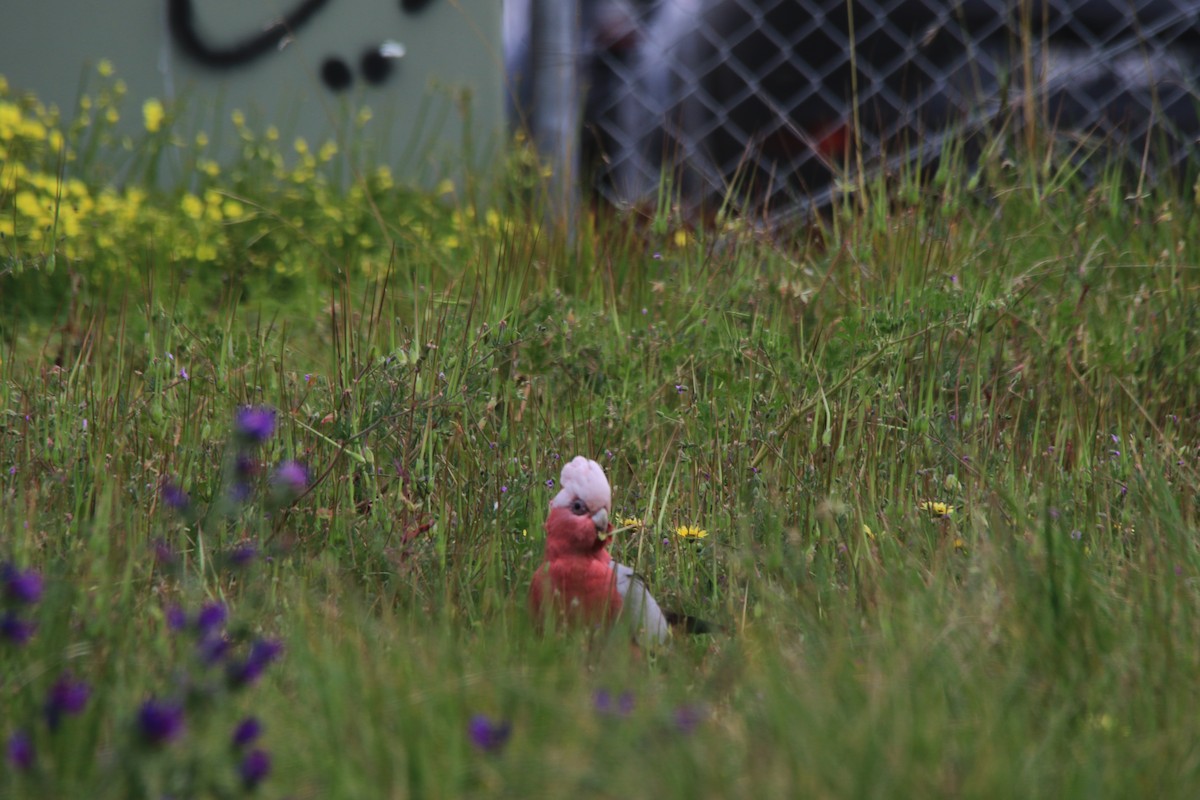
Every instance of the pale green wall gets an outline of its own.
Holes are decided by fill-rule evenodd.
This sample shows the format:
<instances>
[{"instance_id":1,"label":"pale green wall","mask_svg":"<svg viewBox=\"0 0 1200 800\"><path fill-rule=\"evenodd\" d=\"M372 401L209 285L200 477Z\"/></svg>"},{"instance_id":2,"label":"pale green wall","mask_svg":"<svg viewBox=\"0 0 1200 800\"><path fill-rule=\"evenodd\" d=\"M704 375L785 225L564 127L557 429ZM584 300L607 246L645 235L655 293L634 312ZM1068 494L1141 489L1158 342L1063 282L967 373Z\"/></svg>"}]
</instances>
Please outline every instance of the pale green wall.
<instances>
[{"instance_id":1,"label":"pale green wall","mask_svg":"<svg viewBox=\"0 0 1200 800\"><path fill-rule=\"evenodd\" d=\"M216 71L185 58L167 32L165 0L7 0L0 26L0 72L13 88L30 90L71 114L81 77L102 57L110 60L129 87L122 125L140 127L142 100L150 96L187 98L187 130L212 129L219 122L229 131L229 111L242 108L255 128L274 123L288 139L303 134L314 146L337 132L362 104L373 110L366 143L383 161L423 180L437 179L442 157L459 155L462 129L446 93L431 86L470 88L477 158L486 160L486 148L495 144L503 128L503 63L500 36L501 0L433 0L426 10L406 15L397 0L329 0L282 51L273 51L249 65ZM299 4L300 0L194 0L197 27L208 41L227 44L259 30ZM357 69L363 50L388 39L401 43L407 51L383 86L368 86ZM343 93L332 93L318 78L321 64L327 56L340 56L356 72L353 88ZM419 110L428 101L427 125L444 116L440 137L429 127L417 144ZM418 156L400 163L405 152Z\"/></svg>"}]
</instances>

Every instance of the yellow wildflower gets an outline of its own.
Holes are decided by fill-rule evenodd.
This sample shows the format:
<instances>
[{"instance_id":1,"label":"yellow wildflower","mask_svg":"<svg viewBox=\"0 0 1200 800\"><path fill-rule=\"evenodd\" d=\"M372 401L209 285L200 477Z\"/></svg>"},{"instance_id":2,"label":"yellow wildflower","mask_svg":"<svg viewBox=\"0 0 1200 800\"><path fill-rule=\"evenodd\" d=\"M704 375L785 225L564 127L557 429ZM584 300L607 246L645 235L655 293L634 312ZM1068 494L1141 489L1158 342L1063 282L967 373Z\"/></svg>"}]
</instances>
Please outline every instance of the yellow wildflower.
<instances>
[{"instance_id":1,"label":"yellow wildflower","mask_svg":"<svg viewBox=\"0 0 1200 800\"><path fill-rule=\"evenodd\" d=\"M309 150L308 142L302 137L297 137L294 142L293 146L296 153L301 155L306 154Z\"/></svg>"},{"instance_id":2,"label":"yellow wildflower","mask_svg":"<svg viewBox=\"0 0 1200 800\"><path fill-rule=\"evenodd\" d=\"M951 515L954 509L946 503L938 501L922 501L919 506L920 509L928 512L934 516L941 517L947 517Z\"/></svg>"},{"instance_id":3,"label":"yellow wildflower","mask_svg":"<svg viewBox=\"0 0 1200 800\"><path fill-rule=\"evenodd\" d=\"M119 121L120 117L119 113L116 107L111 106L106 109L104 117L109 124L115 124Z\"/></svg>"},{"instance_id":4,"label":"yellow wildflower","mask_svg":"<svg viewBox=\"0 0 1200 800\"><path fill-rule=\"evenodd\" d=\"M435 189L435 194L440 196L453 195L455 191L455 186L452 180L447 178L438 183Z\"/></svg>"},{"instance_id":5,"label":"yellow wildflower","mask_svg":"<svg viewBox=\"0 0 1200 800\"><path fill-rule=\"evenodd\" d=\"M862 526L862 531L869 539L874 540L876 539L876 535L869 526L864 523Z\"/></svg>"},{"instance_id":6,"label":"yellow wildflower","mask_svg":"<svg viewBox=\"0 0 1200 800\"><path fill-rule=\"evenodd\" d=\"M266 130L265 134L267 141L276 141L279 139L280 135L278 128L273 125L269 125Z\"/></svg>"},{"instance_id":7,"label":"yellow wildflower","mask_svg":"<svg viewBox=\"0 0 1200 800\"><path fill-rule=\"evenodd\" d=\"M625 528L640 529L643 527L643 523L641 519L634 517L621 517L619 520L619 527Z\"/></svg>"},{"instance_id":8,"label":"yellow wildflower","mask_svg":"<svg viewBox=\"0 0 1200 800\"><path fill-rule=\"evenodd\" d=\"M244 128L246 123L244 111L236 109L231 114L231 120L236 128Z\"/></svg>"},{"instance_id":9,"label":"yellow wildflower","mask_svg":"<svg viewBox=\"0 0 1200 800\"><path fill-rule=\"evenodd\" d=\"M114 68L111 62L107 59L101 59L97 64L97 72L103 77L110 77L114 72Z\"/></svg>"},{"instance_id":10,"label":"yellow wildflower","mask_svg":"<svg viewBox=\"0 0 1200 800\"><path fill-rule=\"evenodd\" d=\"M156 98L149 98L143 104L142 108L145 127L149 133L156 133L160 130L165 117L165 111L161 102Z\"/></svg>"},{"instance_id":11,"label":"yellow wildflower","mask_svg":"<svg viewBox=\"0 0 1200 800\"><path fill-rule=\"evenodd\" d=\"M209 143L209 138L206 132L200 130L195 137L195 143L197 148L205 148Z\"/></svg>"},{"instance_id":12,"label":"yellow wildflower","mask_svg":"<svg viewBox=\"0 0 1200 800\"><path fill-rule=\"evenodd\" d=\"M186 216L194 220L198 220L202 218L205 209L204 204L199 198L192 194L186 194L181 201L181 207Z\"/></svg>"},{"instance_id":13,"label":"yellow wildflower","mask_svg":"<svg viewBox=\"0 0 1200 800\"><path fill-rule=\"evenodd\" d=\"M684 247L689 243L690 237L687 231L681 229L676 231L673 238L674 244L678 247Z\"/></svg>"},{"instance_id":14,"label":"yellow wildflower","mask_svg":"<svg viewBox=\"0 0 1200 800\"><path fill-rule=\"evenodd\" d=\"M335 141L327 140L321 147L318 154L319 159L323 162L329 162L338 152L338 147Z\"/></svg>"},{"instance_id":15,"label":"yellow wildflower","mask_svg":"<svg viewBox=\"0 0 1200 800\"><path fill-rule=\"evenodd\" d=\"M684 538L693 538L698 539L708 537L708 531L695 526L683 525L676 528L677 535Z\"/></svg>"}]
</instances>

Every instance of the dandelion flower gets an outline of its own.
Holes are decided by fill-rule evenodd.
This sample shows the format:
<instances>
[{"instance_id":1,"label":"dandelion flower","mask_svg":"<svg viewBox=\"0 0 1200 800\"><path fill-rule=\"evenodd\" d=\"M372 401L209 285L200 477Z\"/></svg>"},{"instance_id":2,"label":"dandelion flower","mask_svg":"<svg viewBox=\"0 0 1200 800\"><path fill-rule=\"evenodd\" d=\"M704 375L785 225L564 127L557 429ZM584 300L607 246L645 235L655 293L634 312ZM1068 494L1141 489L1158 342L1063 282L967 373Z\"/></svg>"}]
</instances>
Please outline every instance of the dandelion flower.
<instances>
[{"instance_id":1,"label":"dandelion flower","mask_svg":"<svg viewBox=\"0 0 1200 800\"><path fill-rule=\"evenodd\" d=\"M676 528L676 534L683 538L689 538L700 539L708 536L708 531L695 526L683 525Z\"/></svg>"}]
</instances>

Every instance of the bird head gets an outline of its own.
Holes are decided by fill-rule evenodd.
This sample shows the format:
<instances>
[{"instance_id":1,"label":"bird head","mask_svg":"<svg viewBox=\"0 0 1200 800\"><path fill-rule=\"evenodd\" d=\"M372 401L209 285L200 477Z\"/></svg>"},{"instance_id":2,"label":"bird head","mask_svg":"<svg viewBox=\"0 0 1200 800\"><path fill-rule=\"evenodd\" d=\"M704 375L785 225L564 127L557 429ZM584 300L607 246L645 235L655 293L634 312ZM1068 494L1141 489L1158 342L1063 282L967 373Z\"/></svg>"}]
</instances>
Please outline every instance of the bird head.
<instances>
[{"instance_id":1,"label":"bird head","mask_svg":"<svg viewBox=\"0 0 1200 800\"><path fill-rule=\"evenodd\" d=\"M611 489L602 468L597 462L578 456L563 466L560 481L561 489L551 502L551 512L546 524L547 548L560 552L590 552L603 549L607 546L611 527L609 520L611 501Z\"/></svg>"}]
</instances>

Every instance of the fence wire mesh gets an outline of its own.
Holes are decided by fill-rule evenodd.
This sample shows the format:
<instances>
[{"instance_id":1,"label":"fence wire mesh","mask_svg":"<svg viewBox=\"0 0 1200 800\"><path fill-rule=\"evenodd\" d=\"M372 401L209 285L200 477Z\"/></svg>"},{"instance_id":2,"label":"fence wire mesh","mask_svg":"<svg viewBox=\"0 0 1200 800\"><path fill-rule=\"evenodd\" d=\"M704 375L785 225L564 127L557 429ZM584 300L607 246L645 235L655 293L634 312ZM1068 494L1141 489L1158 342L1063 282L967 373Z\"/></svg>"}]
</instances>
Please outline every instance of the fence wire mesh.
<instances>
[{"instance_id":1,"label":"fence wire mesh","mask_svg":"<svg viewBox=\"0 0 1200 800\"><path fill-rule=\"evenodd\" d=\"M1166 170L1176 175L1194 153L1200 126L1200 2L1194 0L665 0L577 0L582 52L576 55L583 108L580 148L601 193L619 204L650 204L666 188L692 207L725 199L760 208L796 210L830 202L847 175L936 162L951 141L977 147L1037 130L1085 172L1113 162L1084 156L1097 152L1125 160L1131 176L1152 180ZM533 43L532 49L553 50L553 43Z\"/></svg>"}]
</instances>

